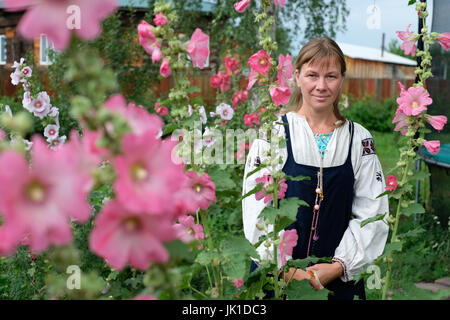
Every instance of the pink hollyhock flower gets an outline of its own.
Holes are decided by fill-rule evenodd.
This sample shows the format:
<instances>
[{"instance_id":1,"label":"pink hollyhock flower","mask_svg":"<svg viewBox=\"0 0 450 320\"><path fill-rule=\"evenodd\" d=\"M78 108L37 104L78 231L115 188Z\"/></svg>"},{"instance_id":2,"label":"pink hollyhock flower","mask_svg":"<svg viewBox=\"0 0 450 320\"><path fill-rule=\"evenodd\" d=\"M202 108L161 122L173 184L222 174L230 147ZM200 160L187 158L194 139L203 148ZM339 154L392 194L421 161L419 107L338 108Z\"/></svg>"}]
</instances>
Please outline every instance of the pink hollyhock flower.
<instances>
[{"instance_id":1,"label":"pink hollyhock flower","mask_svg":"<svg viewBox=\"0 0 450 320\"><path fill-rule=\"evenodd\" d=\"M28 77L28 78L32 76L32 69L28 66L24 67L21 71L21 73L22 77Z\"/></svg>"},{"instance_id":2,"label":"pink hollyhock flower","mask_svg":"<svg viewBox=\"0 0 450 320\"><path fill-rule=\"evenodd\" d=\"M49 144L49 148L52 150L56 150L60 148L61 146L65 144L67 138L64 134L63 136L57 137L51 140L48 139L47 141Z\"/></svg>"},{"instance_id":3,"label":"pink hollyhock flower","mask_svg":"<svg viewBox=\"0 0 450 320\"><path fill-rule=\"evenodd\" d=\"M387 181L386 179L387 186L384 188L389 191L395 192L398 186L397 178L395 176L391 175L387 175Z\"/></svg>"},{"instance_id":4,"label":"pink hollyhock flower","mask_svg":"<svg viewBox=\"0 0 450 320\"><path fill-rule=\"evenodd\" d=\"M50 124L46 126L44 130L44 135L47 139L47 141L51 141L58 137L59 133L59 126Z\"/></svg>"},{"instance_id":5,"label":"pink hollyhock flower","mask_svg":"<svg viewBox=\"0 0 450 320\"><path fill-rule=\"evenodd\" d=\"M232 95L231 102L233 106L234 110L237 110L235 109L236 105L240 102L239 96L239 92L236 92Z\"/></svg>"},{"instance_id":6,"label":"pink hollyhock flower","mask_svg":"<svg viewBox=\"0 0 450 320\"><path fill-rule=\"evenodd\" d=\"M240 288L243 284L244 283L244 279L243 278L241 279L234 279L233 284L233 286L237 287L235 288Z\"/></svg>"},{"instance_id":7,"label":"pink hollyhock flower","mask_svg":"<svg viewBox=\"0 0 450 320\"><path fill-rule=\"evenodd\" d=\"M255 71L260 74L265 75L267 72L270 66L270 57L265 51L261 49L256 53L251 56L248 61L249 66L250 65L251 69Z\"/></svg>"},{"instance_id":8,"label":"pink hollyhock flower","mask_svg":"<svg viewBox=\"0 0 450 320\"><path fill-rule=\"evenodd\" d=\"M210 84L212 88L219 88L221 86L223 79L220 72L218 73L220 74L216 74L212 76L210 80Z\"/></svg>"},{"instance_id":9,"label":"pink hollyhock flower","mask_svg":"<svg viewBox=\"0 0 450 320\"><path fill-rule=\"evenodd\" d=\"M238 68L238 63L236 59L231 57L226 56L224 60L225 60L225 66L227 74L231 74L232 72L237 70Z\"/></svg>"},{"instance_id":10,"label":"pink hollyhock flower","mask_svg":"<svg viewBox=\"0 0 450 320\"><path fill-rule=\"evenodd\" d=\"M252 122L257 125L259 125L260 117L258 113L253 113L252 115L251 113Z\"/></svg>"},{"instance_id":11,"label":"pink hollyhock flower","mask_svg":"<svg viewBox=\"0 0 450 320\"><path fill-rule=\"evenodd\" d=\"M190 243L197 240L204 240L204 235L203 228L201 224L195 224L194 217L190 215L180 216L178 219L179 223L173 225L176 234L178 239L185 243ZM199 245L198 249L201 249L202 245Z\"/></svg>"},{"instance_id":12,"label":"pink hollyhock flower","mask_svg":"<svg viewBox=\"0 0 450 320\"><path fill-rule=\"evenodd\" d=\"M40 136L34 136L33 141L33 147L31 151L31 167L22 155L14 151L6 151L0 157L0 209L4 217L1 234L4 241L2 251L12 253L22 239L28 235L29 246L36 252L41 252L45 250L51 245L63 245L69 243L72 239L70 218L83 222L90 218L91 211L87 200L89 192L88 187L88 176L77 170L75 149L65 146L57 151L50 151Z\"/></svg>"},{"instance_id":13,"label":"pink hollyhock flower","mask_svg":"<svg viewBox=\"0 0 450 320\"><path fill-rule=\"evenodd\" d=\"M145 133L150 130L156 137L162 129L163 125L163 122L161 118L153 114L150 114L146 109L141 106L136 106L135 104L131 103L127 105L125 98L120 94L115 94L106 101L104 105L109 110L124 117L127 120L133 134L140 135Z\"/></svg>"},{"instance_id":14,"label":"pink hollyhock flower","mask_svg":"<svg viewBox=\"0 0 450 320\"><path fill-rule=\"evenodd\" d=\"M106 204L96 218L94 222L94 226L89 239L89 246L92 252L103 258L112 267L118 270L122 270L127 264L142 271L148 269L150 262L167 262L169 255L162 243L175 239L175 233L172 227L170 217L165 215L157 216L147 214L141 211L129 211L120 201L113 199Z\"/></svg>"},{"instance_id":15,"label":"pink hollyhock flower","mask_svg":"<svg viewBox=\"0 0 450 320\"><path fill-rule=\"evenodd\" d=\"M244 0L234 3L234 7L237 12L241 13L245 11L250 4L251 2L251 0Z\"/></svg>"},{"instance_id":16,"label":"pink hollyhock flower","mask_svg":"<svg viewBox=\"0 0 450 320\"><path fill-rule=\"evenodd\" d=\"M285 255L292 256L293 248L297 245L298 237L297 231L294 229L290 229L292 230L286 230L283 234L282 240L278 246L278 249L280 253L282 265L286 265L287 260Z\"/></svg>"},{"instance_id":17,"label":"pink hollyhock flower","mask_svg":"<svg viewBox=\"0 0 450 320\"><path fill-rule=\"evenodd\" d=\"M129 210L137 212L145 212L154 215L169 215L173 212L174 208L173 202L175 193L181 189L184 176L182 164L176 164L172 161L171 154L177 142L168 140L162 141L156 138L153 131L147 131L139 136L132 134L125 134L122 140L122 148L123 154L116 157L113 162L116 170L117 176L113 186L117 199Z\"/></svg>"},{"instance_id":18,"label":"pink hollyhock flower","mask_svg":"<svg viewBox=\"0 0 450 320\"><path fill-rule=\"evenodd\" d=\"M170 76L171 72L170 61L168 59L164 59L160 67L160 74L164 77L166 78Z\"/></svg>"},{"instance_id":19,"label":"pink hollyhock flower","mask_svg":"<svg viewBox=\"0 0 450 320\"><path fill-rule=\"evenodd\" d=\"M168 114L168 108L165 106L160 106L162 107L158 106L161 104L158 102L156 102L154 108L155 110L159 115L164 116Z\"/></svg>"},{"instance_id":20,"label":"pink hollyhock flower","mask_svg":"<svg viewBox=\"0 0 450 320\"><path fill-rule=\"evenodd\" d=\"M398 36L403 42L401 46L401 49L403 49L405 54L410 54L415 57L416 45L415 46L416 40L415 35L413 32L409 31L411 24L409 24L406 29L406 31L396 31L396 32Z\"/></svg>"},{"instance_id":21,"label":"pink hollyhock flower","mask_svg":"<svg viewBox=\"0 0 450 320\"><path fill-rule=\"evenodd\" d=\"M200 176L194 171L187 171L185 174L186 179L185 179L183 188L177 195L181 201L186 213L195 213L198 209L206 210L210 206L210 202L216 202L215 185L209 175L205 173Z\"/></svg>"},{"instance_id":22,"label":"pink hollyhock flower","mask_svg":"<svg viewBox=\"0 0 450 320\"><path fill-rule=\"evenodd\" d=\"M279 6L283 7L286 0L274 0L274 4L276 5L280 5Z\"/></svg>"},{"instance_id":23,"label":"pink hollyhock flower","mask_svg":"<svg viewBox=\"0 0 450 320\"><path fill-rule=\"evenodd\" d=\"M90 181L89 185L93 187L94 180L91 176L94 169L98 167L103 161L108 159L110 155L109 149L98 147L97 144L98 139L101 137L101 132L99 132L84 130L81 137L78 134L77 130L72 130L70 134L70 140L68 143L75 151L77 158L78 165L77 166L79 171L84 173L89 176Z\"/></svg>"},{"instance_id":24,"label":"pink hollyhock flower","mask_svg":"<svg viewBox=\"0 0 450 320\"><path fill-rule=\"evenodd\" d=\"M255 179L256 183L263 183L263 189L255 194L255 199L259 201L260 200L264 198L264 203L266 203L273 200L273 188L274 182L273 178L270 174L266 173L261 177ZM279 183L278 194L278 199L280 199L284 198L286 190L287 190L287 184L285 183L286 179L282 179Z\"/></svg>"},{"instance_id":25,"label":"pink hollyhock flower","mask_svg":"<svg viewBox=\"0 0 450 320\"><path fill-rule=\"evenodd\" d=\"M281 54L280 53L279 58L277 78L277 82L279 86L283 87L287 86L287 80L293 78L293 74L294 68L292 64L292 57L288 54L287 53L285 57Z\"/></svg>"},{"instance_id":26,"label":"pink hollyhock flower","mask_svg":"<svg viewBox=\"0 0 450 320\"><path fill-rule=\"evenodd\" d=\"M222 75L220 71L219 70L219 74L222 78L222 79L221 83L219 87L222 92L227 92L230 88L231 83L230 80L230 74L228 74Z\"/></svg>"},{"instance_id":27,"label":"pink hollyhock flower","mask_svg":"<svg viewBox=\"0 0 450 320\"><path fill-rule=\"evenodd\" d=\"M401 134L404 135L406 134L407 131L408 130L403 128L410 126L409 125L407 121L406 122L407 116L403 111L401 107L398 107L394 118L392 121L393 125L395 123L397 123L396 128L395 126L394 131L401 131Z\"/></svg>"},{"instance_id":28,"label":"pink hollyhock flower","mask_svg":"<svg viewBox=\"0 0 450 320\"><path fill-rule=\"evenodd\" d=\"M290 98L291 93L291 89L288 87L271 87L270 89L270 93L272 100L277 106L280 105L284 105L288 103Z\"/></svg>"},{"instance_id":29,"label":"pink hollyhock flower","mask_svg":"<svg viewBox=\"0 0 450 320\"><path fill-rule=\"evenodd\" d=\"M160 49L160 45L155 36L153 32L153 26L148 23L143 19L142 22L138 25L138 29L139 41L140 43L148 54L152 55L152 62L154 63L160 61L162 57L162 54Z\"/></svg>"},{"instance_id":30,"label":"pink hollyhock flower","mask_svg":"<svg viewBox=\"0 0 450 320\"><path fill-rule=\"evenodd\" d=\"M157 26L163 26L167 24L167 19L162 13L158 13L153 20L154 24Z\"/></svg>"},{"instance_id":31,"label":"pink hollyhock flower","mask_svg":"<svg viewBox=\"0 0 450 320\"><path fill-rule=\"evenodd\" d=\"M434 154L435 154L439 153L440 149L440 141L438 140L434 140L430 141L425 141L424 145L429 153Z\"/></svg>"},{"instance_id":32,"label":"pink hollyhock flower","mask_svg":"<svg viewBox=\"0 0 450 320\"><path fill-rule=\"evenodd\" d=\"M449 50L450 48L450 32L445 32L447 33L442 33L437 36L437 40L440 44L445 50Z\"/></svg>"},{"instance_id":33,"label":"pink hollyhock flower","mask_svg":"<svg viewBox=\"0 0 450 320\"><path fill-rule=\"evenodd\" d=\"M96 1L86 0L61 0L57 1L51 0L3 0L6 10L13 11L20 11L26 9L26 11L19 23L18 30L25 38L31 40L43 34L47 35L50 41L54 43L56 49L63 50L67 47L70 41L71 34L71 30L75 30L78 36L84 40L91 40L99 36L101 32L101 21L115 11L118 6L117 0L100 0ZM79 9L74 11L68 11L72 7Z\"/></svg>"},{"instance_id":34,"label":"pink hollyhock flower","mask_svg":"<svg viewBox=\"0 0 450 320\"><path fill-rule=\"evenodd\" d=\"M248 85L246 89L248 92L251 89L258 79L258 73L252 69L250 71L248 82L249 80Z\"/></svg>"},{"instance_id":35,"label":"pink hollyhock flower","mask_svg":"<svg viewBox=\"0 0 450 320\"><path fill-rule=\"evenodd\" d=\"M429 94L423 87L419 87L415 88L411 86L407 91L403 91L400 96L397 100L397 102L402 109L403 113L404 113L408 116L417 116L423 111L427 110L427 105L432 104L432 100L429 95Z\"/></svg>"},{"instance_id":36,"label":"pink hollyhock flower","mask_svg":"<svg viewBox=\"0 0 450 320\"><path fill-rule=\"evenodd\" d=\"M203 69L208 58L210 53L209 46L209 37L207 34L203 33L201 29L197 28L194 32L189 43L186 45L186 49L192 60L194 67L198 67L201 69Z\"/></svg>"},{"instance_id":37,"label":"pink hollyhock flower","mask_svg":"<svg viewBox=\"0 0 450 320\"><path fill-rule=\"evenodd\" d=\"M250 127L252 126L253 122L253 118L251 114L245 114L244 117L244 124Z\"/></svg>"},{"instance_id":38,"label":"pink hollyhock flower","mask_svg":"<svg viewBox=\"0 0 450 320\"><path fill-rule=\"evenodd\" d=\"M425 115L426 119L433 127L435 129L439 131L441 131L447 122L447 117L442 115L436 116Z\"/></svg>"}]
</instances>

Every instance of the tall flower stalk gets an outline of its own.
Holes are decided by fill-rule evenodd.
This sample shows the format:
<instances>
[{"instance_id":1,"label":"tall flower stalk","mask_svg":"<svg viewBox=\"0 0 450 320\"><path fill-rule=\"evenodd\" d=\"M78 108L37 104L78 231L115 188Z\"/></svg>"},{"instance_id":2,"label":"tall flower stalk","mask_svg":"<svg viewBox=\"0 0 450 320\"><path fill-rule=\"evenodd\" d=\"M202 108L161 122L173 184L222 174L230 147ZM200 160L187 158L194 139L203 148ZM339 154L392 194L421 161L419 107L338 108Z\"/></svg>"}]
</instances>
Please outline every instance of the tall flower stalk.
<instances>
[{"instance_id":1,"label":"tall flower stalk","mask_svg":"<svg viewBox=\"0 0 450 320\"><path fill-rule=\"evenodd\" d=\"M415 71L419 81L407 90L400 84L401 95L397 100L399 105L393 123L397 123L395 131L400 131L405 136L404 145L400 150L400 158L395 168L399 170L399 180L394 176L389 177L386 191L381 195L388 195L397 201L397 206L394 215L388 216L386 220L392 232L390 240L386 246L385 253L382 257L387 266L387 272L383 281L382 300L386 299L391 280L392 269L395 253L401 251L404 237L398 235L399 222L401 217L426 212L420 204L413 202L412 188L409 182L411 181L424 179L427 175L420 172L413 172L413 162L419 159L415 151L424 146L432 153L436 154L439 150L439 141L425 141L424 136L430 130L425 127L427 122L436 117L432 117L427 114L428 106L433 102L425 88L426 80L432 77L431 68L431 62L430 45L438 39L439 33L430 33L426 21L428 15L426 2L417 2L416 9L423 24L419 34L411 32L396 32L403 41L402 49L420 57L422 61ZM415 42L420 39L424 42L423 50L416 49ZM385 215L379 214L376 219L383 219Z\"/></svg>"}]
</instances>

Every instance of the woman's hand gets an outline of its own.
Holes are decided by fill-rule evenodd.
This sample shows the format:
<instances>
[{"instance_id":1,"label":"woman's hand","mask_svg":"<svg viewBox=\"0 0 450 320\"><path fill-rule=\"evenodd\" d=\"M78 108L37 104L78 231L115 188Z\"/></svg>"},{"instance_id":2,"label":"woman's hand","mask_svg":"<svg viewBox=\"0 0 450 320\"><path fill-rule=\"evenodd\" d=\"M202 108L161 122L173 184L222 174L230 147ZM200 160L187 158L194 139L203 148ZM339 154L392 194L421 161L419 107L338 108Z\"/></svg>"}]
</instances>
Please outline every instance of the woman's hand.
<instances>
[{"instance_id":1,"label":"woman's hand","mask_svg":"<svg viewBox=\"0 0 450 320\"><path fill-rule=\"evenodd\" d=\"M318 286L317 283L318 281L311 277L311 280L308 280L311 286L317 290L323 289L324 286L341 276L343 273L343 268L339 262L334 262L332 263L325 263L317 264L305 269L316 273L316 274L321 285L322 286Z\"/></svg>"},{"instance_id":2,"label":"woman's hand","mask_svg":"<svg viewBox=\"0 0 450 320\"><path fill-rule=\"evenodd\" d=\"M290 280L294 279L298 281L301 281L305 279L308 280L308 281L313 279L312 276L302 269L290 268L288 272L286 273L284 273L284 279L287 283Z\"/></svg>"}]
</instances>

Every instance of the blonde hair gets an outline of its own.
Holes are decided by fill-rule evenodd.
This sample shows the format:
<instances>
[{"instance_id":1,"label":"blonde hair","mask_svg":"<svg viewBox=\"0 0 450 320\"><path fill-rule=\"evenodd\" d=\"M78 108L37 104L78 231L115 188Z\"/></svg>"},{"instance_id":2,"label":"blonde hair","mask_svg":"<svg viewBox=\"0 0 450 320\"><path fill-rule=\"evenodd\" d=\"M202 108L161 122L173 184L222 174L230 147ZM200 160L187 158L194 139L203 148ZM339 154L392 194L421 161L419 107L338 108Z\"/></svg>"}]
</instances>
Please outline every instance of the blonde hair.
<instances>
[{"instance_id":1,"label":"blonde hair","mask_svg":"<svg viewBox=\"0 0 450 320\"><path fill-rule=\"evenodd\" d=\"M325 37L321 38L315 38L311 40L300 50L295 63L295 68L299 73L302 66L309 63L313 64L317 62L323 65L327 65L333 60L339 63L341 71L341 75L345 77L346 69L346 64L343 52L339 47L336 42L329 38ZM301 110L302 102L302 96L300 88L296 85L295 85L286 109L284 113ZM337 97L333 104L333 110L334 114L338 120L341 120L340 125L345 124L345 118L341 113L339 109L339 102L341 98L341 93L340 91Z\"/></svg>"}]
</instances>

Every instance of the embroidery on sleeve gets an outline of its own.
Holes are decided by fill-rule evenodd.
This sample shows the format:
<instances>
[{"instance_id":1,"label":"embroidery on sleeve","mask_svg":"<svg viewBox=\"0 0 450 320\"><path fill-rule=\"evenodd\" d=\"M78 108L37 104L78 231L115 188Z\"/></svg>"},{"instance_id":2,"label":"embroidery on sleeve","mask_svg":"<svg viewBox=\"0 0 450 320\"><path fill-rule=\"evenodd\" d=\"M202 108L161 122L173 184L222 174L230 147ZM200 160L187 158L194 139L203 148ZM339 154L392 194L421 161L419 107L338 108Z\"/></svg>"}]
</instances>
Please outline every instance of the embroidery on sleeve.
<instances>
[{"instance_id":1,"label":"embroidery on sleeve","mask_svg":"<svg viewBox=\"0 0 450 320\"><path fill-rule=\"evenodd\" d=\"M376 180L380 182L384 181L382 179L382 175L380 171L377 171L376 174Z\"/></svg>"},{"instance_id":2,"label":"embroidery on sleeve","mask_svg":"<svg viewBox=\"0 0 450 320\"><path fill-rule=\"evenodd\" d=\"M362 156L370 155L372 154L376 154L375 146L372 138L370 138L362 140L363 152Z\"/></svg>"}]
</instances>

